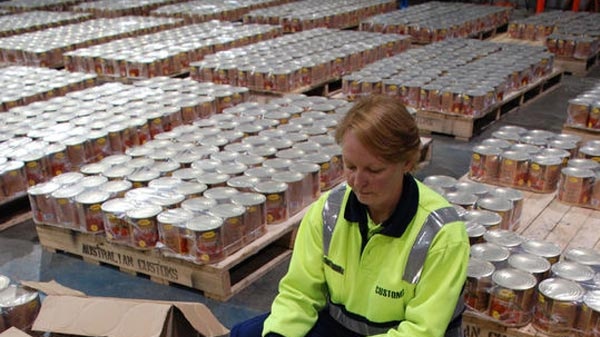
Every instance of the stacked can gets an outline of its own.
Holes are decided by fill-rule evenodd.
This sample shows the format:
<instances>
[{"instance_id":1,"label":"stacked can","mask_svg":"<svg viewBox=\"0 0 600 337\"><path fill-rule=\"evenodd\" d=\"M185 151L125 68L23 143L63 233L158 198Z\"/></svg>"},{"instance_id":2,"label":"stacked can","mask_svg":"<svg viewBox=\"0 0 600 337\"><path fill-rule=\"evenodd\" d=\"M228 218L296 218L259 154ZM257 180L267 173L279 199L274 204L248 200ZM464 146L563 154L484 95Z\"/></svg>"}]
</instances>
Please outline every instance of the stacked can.
<instances>
[{"instance_id":1,"label":"stacked can","mask_svg":"<svg viewBox=\"0 0 600 337\"><path fill-rule=\"evenodd\" d=\"M572 126L582 128L596 129L600 128L600 85L597 85L592 88L582 93L576 97L568 101L567 112L567 119L566 124Z\"/></svg>"}]
</instances>

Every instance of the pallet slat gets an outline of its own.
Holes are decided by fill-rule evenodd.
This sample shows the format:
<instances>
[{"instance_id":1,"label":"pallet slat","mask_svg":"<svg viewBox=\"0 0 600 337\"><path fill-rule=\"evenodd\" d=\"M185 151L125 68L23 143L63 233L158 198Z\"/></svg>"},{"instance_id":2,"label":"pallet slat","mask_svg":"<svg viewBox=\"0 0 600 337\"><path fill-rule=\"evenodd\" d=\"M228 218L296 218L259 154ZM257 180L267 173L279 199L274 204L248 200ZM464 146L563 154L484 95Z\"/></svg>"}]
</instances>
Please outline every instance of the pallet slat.
<instances>
[{"instance_id":1,"label":"pallet slat","mask_svg":"<svg viewBox=\"0 0 600 337\"><path fill-rule=\"evenodd\" d=\"M149 276L154 282L165 284L178 284L202 291L206 297L221 301L225 301L251 284L288 258L291 254L291 244L295 228L304 214L304 210L281 224L267 226L267 233L262 236L220 262L207 265L198 265L188 261L164 256L157 250L141 251L130 247L107 242L103 235L93 235L41 224L36 226L40 244L47 250L64 252L78 256L88 262L96 264L106 264L117 267L123 272L136 275L140 274Z\"/></svg>"}]
</instances>

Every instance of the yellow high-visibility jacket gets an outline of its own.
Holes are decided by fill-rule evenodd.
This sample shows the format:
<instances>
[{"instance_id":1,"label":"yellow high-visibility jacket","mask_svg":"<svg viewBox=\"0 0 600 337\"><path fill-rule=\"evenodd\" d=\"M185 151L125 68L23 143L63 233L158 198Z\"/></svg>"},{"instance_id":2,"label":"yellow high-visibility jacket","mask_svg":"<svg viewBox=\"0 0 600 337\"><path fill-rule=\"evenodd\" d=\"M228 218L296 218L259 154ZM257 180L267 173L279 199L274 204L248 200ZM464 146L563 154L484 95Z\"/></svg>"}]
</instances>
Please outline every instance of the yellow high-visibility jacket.
<instances>
[{"instance_id":1,"label":"yellow high-visibility jacket","mask_svg":"<svg viewBox=\"0 0 600 337\"><path fill-rule=\"evenodd\" d=\"M302 337L312 328L321 310L328 310L332 317L351 330L369 336L426 337L442 337L458 306L462 302L461 293L465 282L469 256L469 243L464 224L452 206L441 196L411 176L406 174L401 200L391 217L378 227L370 218L366 206L360 203L349 187L342 185L324 194L309 209L300 224L288 272L279 284L279 293L273 303L271 312L264 325L263 336L270 332L289 337Z\"/></svg>"}]
</instances>

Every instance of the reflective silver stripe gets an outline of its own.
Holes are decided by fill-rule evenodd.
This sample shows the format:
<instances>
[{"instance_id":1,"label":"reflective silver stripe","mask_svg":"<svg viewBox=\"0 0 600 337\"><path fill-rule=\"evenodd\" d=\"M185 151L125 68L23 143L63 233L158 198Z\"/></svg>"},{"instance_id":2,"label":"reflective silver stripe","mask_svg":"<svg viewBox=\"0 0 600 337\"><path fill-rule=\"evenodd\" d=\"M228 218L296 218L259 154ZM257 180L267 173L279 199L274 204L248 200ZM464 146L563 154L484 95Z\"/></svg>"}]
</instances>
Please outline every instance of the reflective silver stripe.
<instances>
[{"instance_id":1,"label":"reflective silver stripe","mask_svg":"<svg viewBox=\"0 0 600 337\"><path fill-rule=\"evenodd\" d=\"M444 224L460 220L460 219L454 207L447 207L431 212L429 216L428 216L416 238L410 253L403 277L405 281L413 284L417 283L420 277L421 273L428 250L433 240L441 228Z\"/></svg>"},{"instance_id":2,"label":"reflective silver stripe","mask_svg":"<svg viewBox=\"0 0 600 337\"><path fill-rule=\"evenodd\" d=\"M350 330L362 335L368 336L382 334L386 333L389 330L398 326L400 322L399 321L391 322L390 321L389 326L385 326L377 327L370 325L366 322L359 321L350 317L343 312L341 308L333 304L329 303L328 307L330 316L338 322L343 326Z\"/></svg>"},{"instance_id":3,"label":"reflective silver stripe","mask_svg":"<svg viewBox=\"0 0 600 337\"><path fill-rule=\"evenodd\" d=\"M339 212L340 212L346 189L346 184L340 184L340 185L331 190L329 195L325 203L322 211L323 225L323 248L324 256L328 256L328 253L333 232L337 222Z\"/></svg>"}]
</instances>

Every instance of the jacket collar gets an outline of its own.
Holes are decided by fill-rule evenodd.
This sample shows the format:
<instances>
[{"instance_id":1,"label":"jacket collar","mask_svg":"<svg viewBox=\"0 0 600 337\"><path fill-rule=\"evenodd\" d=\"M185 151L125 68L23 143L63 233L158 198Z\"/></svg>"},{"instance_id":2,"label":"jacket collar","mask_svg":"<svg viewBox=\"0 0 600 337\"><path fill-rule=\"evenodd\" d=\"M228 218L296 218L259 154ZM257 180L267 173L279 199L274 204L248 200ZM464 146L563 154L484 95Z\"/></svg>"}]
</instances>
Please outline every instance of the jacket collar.
<instances>
[{"instance_id":1,"label":"jacket collar","mask_svg":"<svg viewBox=\"0 0 600 337\"><path fill-rule=\"evenodd\" d=\"M401 237L414 217L417 211L419 199L419 191L418 186L415 180L410 174L405 174L403 181L402 195L391 217L382 224L383 230L379 233L394 237ZM352 222L358 222L362 227L367 225L368 219L367 214L368 210L366 205L362 204L357 198L353 191L351 191L346 204L344 216L347 221Z\"/></svg>"}]
</instances>

